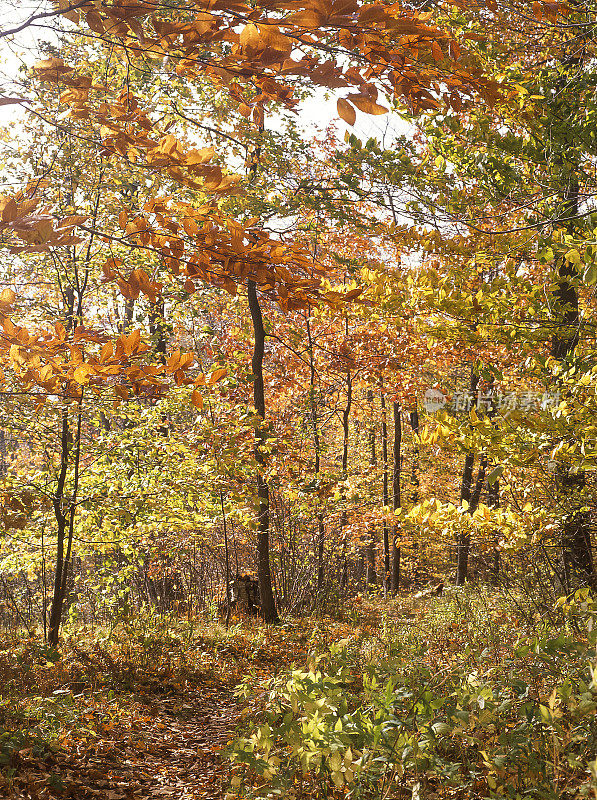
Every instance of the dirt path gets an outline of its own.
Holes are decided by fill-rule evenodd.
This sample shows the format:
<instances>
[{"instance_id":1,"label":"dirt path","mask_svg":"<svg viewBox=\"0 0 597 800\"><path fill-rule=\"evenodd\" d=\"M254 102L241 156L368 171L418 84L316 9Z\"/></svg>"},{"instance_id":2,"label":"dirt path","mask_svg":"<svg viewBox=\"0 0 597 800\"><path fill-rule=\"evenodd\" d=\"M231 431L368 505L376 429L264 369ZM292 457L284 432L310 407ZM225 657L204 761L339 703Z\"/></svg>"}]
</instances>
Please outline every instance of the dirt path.
<instances>
[{"instance_id":1,"label":"dirt path","mask_svg":"<svg viewBox=\"0 0 597 800\"><path fill-rule=\"evenodd\" d=\"M195 698L192 703L188 697L182 706L167 700L157 703L156 725L151 737L155 748L146 758L143 767L144 780L137 791L141 798L210 798L216 799L224 796L225 785L228 774L228 766L221 758L221 752L233 735L235 724L239 714L239 704L228 694L216 694L207 698Z\"/></svg>"},{"instance_id":2,"label":"dirt path","mask_svg":"<svg viewBox=\"0 0 597 800\"><path fill-rule=\"evenodd\" d=\"M178 800L223 799L229 768L221 752L232 737L242 709L227 686L207 684L199 689L179 695L139 698L131 715L120 719L112 726L108 720L85 737L78 733L76 738L64 743L64 749L43 759L26 749L19 754L19 763L10 786L0 788L0 796L16 800L89 800L94 797L103 800L151 800L161 798L174 798Z\"/></svg>"}]
</instances>

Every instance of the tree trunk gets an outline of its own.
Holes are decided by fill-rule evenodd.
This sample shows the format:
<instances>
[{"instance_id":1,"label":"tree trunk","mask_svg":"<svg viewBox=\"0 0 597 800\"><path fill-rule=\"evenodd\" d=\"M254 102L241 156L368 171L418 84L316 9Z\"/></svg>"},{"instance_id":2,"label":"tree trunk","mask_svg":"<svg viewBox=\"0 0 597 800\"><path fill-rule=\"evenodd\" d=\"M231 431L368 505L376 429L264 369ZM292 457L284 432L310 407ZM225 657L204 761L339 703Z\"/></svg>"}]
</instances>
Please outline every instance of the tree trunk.
<instances>
[{"instance_id":1,"label":"tree trunk","mask_svg":"<svg viewBox=\"0 0 597 800\"><path fill-rule=\"evenodd\" d=\"M389 487L388 464L388 441L387 422L385 397L382 384L381 393L382 427L382 449L383 471L383 506L387 508L389 505ZM387 596L390 585L391 574L390 565L390 546L389 527L387 522L384 518L383 529L383 542L384 576L383 580L384 590L384 596Z\"/></svg>"},{"instance_id":2,"label":"tree trunk","mask_svg":"<svg viewBox=\"0 0 597 800\"><path fill-rule=\"evenodd\" d=\"M392 492L394 513L401 508L401 446L402 434L401 411L400 406L395 400L393 406L394 428L393 467ZM400 577L400 568L401 550L397 542L400 535L400 527L395 522L392 528L392 565L391 588L393 594L397 593L399 589Z\"/></svg>"},{"instance_id":3,"label":"tree trunk","mask_svg":"<svg viewBox=\"0 0 597 800\"><path fill-rule=\"evenodd\" d=\"M125 299L123 315L120 321L119 327L121 333L127 333L131 330L133 322L135 301L132 299Z\"/></svg>"},{"instance_id":4,"label":"tree trunk","mask_svg":"<svg viewBox=\"0 0 597 800\"><path fill-rule=\"evenodd\" d=\"M491 579L491 583L495 586L499 585L500 573L500 560L499 537L499 533L494 544L493 561ZM492 483L487 485L488 502L488 506L495 509L499 508L500 503L499 496L499 479L497 479Z\"/></svg>"},{"instance_id":5,"label":"tree trunk","mask_svg":"<svg viewBox=\"0 0 597 800\"><path fill-rule=\"evenodd\" d=\"M470 545L470 537L467 532L462 531L458 534L457 541L457 563L456 586L464 585L468 576L468 561ZM475 453L469 450L466 454L461 483L460 498L460 503L467 502L470 508L472 485L472 480L475 457ZM469 392L474 400L478 384L478 379L473 366L471 369Z\"/></svg>"},{"instance_id":6,"label":"tree trunk","mask_svg":"<svg viewBox=\"0 0 597 800\"><path fill-rule=\"evenodd\" d=\"M270 512L269 490L262 473L265 462L266 433L264 428L265 414L265 402L263 372L265 333L262 314L254 281L248 280L248 299L254 331L254 348L252 362L255 409L263 422L255 428L255 443L254 454L257 465L258 525L257 552L258 578L261 609L264 620L269 623L279 622L272 587L269 552Z\"/></svg>"},{"instance_id":7,"label":"tree trunk","mask_svg":"<svg viewBox=\"0 0 597 800\"><path fill-rule=\"evenodd\" d=\"M579 212L579 151L574 140L573 126L566 128L567 134L561 132L562 120L568 120L571 115L570 101L571 89L576 78L584 72L587 55L587 17L583 17L583 23L577 28L567 23L567 38L562 49L556 84L557 90L552 97L555 140L559 142L559 149L555 151L554 168L561 170L561 217L569 235L575 236ZM571 465L561 464L555 474L556 495L563 512L561 531L561 541L567 590L571 591L578 585L587 585L597 588L597 582L591 547L589 516L585 508L584 493L586 478L584 471L572 472ZM573 354L579 339L581 320L576 282L580 275L577 265L562 256L558 259L553 320L554 328L551 344L551 355L563 363ZM584 15L582 5L574 3L575 9Z\"/></svg>"},{"instance_id":8,"label":"tree trunk","mask_svg":"<svg viewBox=\"0 0 597 800\"><path fill-rule=\"evenodd\" d=\"M410 481L412 489L411 498L412 505L418 504L419 500L420 479L419 478L419 459L420 455L418 442L417 438L419 434L419 418L418 409L416 408L409 413L409 420L413 435L413 451L411 469L411 477ZM418 541L414 540L412 544L414 564L414 571L413 578L415 584L419 584L421 564L423 556L423 552Z\"/></svg>"},{"instance_id":9,"label":"tree trunk","mask_svg":"<svg viewBox=\"0 0 597 800\"><path fill-rule=\"evenodd\" d=\"M308 316L306 325L309 351L310 377L310 384L309 391L314 452L315 459L314 468L316 482L320 473L320 458L321 450L319 426L315 393L316 376L313 343L309 319ZM322 590L324 578L325 526L323 512L317 511L317 548L316 552L317 564L317 591L318 597ZM319 490L319 484L316 489Z\"/></svg>"},{"instance_id":10,"label":"tree trunk","mask_svg":"<svg viewBox=\"0 0 597 800\"><path fill-rule=\"evenodd\" d=\"M583 495L586 484L586 475L584 471L572 472L569 465L561 464L556 471L555 478L556 496L563 513L561 529L561 543L567 592L572 591L579 586L588 585L596 588L597 584L591 545L589 513L584 509ZM555 329L551 345L551 355L563 362L572 354L578 342L580 319L578 292L574 283L578 275L576 266L562 257L559 261L557 272L557 283L554 295L556 302ZM574 178L567 189L563 213L567 218L576 218L578 211L578 184ZM567 226L569 233L574 234L574 219Z\"/></svg>"},{"instance_id":11,"label":"tree trunk","mask_svg":"<svg viewBox=\"0 0 597 800\"><path fill-rule=\"evenodd\" d=\"M342 415L343 438L342 461L342 475L343 481L346 481L348 476L348 456L349 434L349 422L352 404L352 379L350 370L347 370L346 385L347 389L346 404ZM348 581L348 546L347 537L345 530L347 523L347 515L345 490L342 491L343 507L340 519L340 539L342 543L341 574L340 581L340 585L342 589L346 588Z\"/></svg>"},{"instance_id":12,"label":"tree trunk","mask_svg":"<svg viewBox=\"0 0 597 800\"><path fill-rule=\"evenodd\" d=\"M368 538L365 555L366 567L366 584L369 586L377 586L376 557L376 533L375 528L372 524L368 532ZM373 394L372 390L368 390L367 397L369 405L370 420L369 435L369 439L370 457L369 461L372 475L376 475L377 467L376 436L376 432L373 414Z\"/></svg>"},{"instance_id":13,"label":"tree trunk","mask_svg":"<svg viewBox=\"0 0 597 800\"><path fill-rule=\"evenodd\" d=\"M153 341L154 351L160 361L163 365L166 361L167 345L167 335L164 300L161 298L155 302L151 304L149 312L149 328ZM132 323L132 311L131 309L130 320Z\"/></svg>"},{"instance_id":14,"label":"tree trunk","mask_svg":"<svg viewBox=\"0 0 597 800\"><path fill-rule=\"evenodd\" d=\"M51 605L48 629L48 643L55 647L58 643L60 627L67 588L68 572L70 564L74 534L74 521L76 510L79 479L79 471L81 444L82 406L82 396L78 406L76 442L73 442L69 424L68 408L63 409L60 441L61 453L60 470L53 499L53 505L57 528L57 549L53 596ZM65 509L66 481L71 451L74 447L73 461L74 469L72 489L68 510Z\"/></svg>"}]
</instances>

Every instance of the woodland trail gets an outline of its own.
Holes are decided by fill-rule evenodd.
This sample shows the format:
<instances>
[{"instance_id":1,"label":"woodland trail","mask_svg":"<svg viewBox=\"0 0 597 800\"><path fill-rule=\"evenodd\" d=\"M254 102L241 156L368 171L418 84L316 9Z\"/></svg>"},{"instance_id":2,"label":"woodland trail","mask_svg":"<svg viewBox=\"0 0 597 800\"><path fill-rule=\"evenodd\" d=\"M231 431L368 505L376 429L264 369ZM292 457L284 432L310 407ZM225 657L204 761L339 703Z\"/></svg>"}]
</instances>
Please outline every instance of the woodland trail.
<instances>
[{"instance_id":1,"label":"woodland trail","mask_svg":"<svg viewBox=\"0 0 597 800\"><path fill-rule=\"evenodd\" d=\"M21 753L19 774L5 796L0 786L0 795L16 800L89 800L94 797L103 800L151 800L161 798L174 798L178 800L223 799L229 767L221 754L234 732L242 708L232 695L230 686L212 683L191 691L166 697L153 695L137 699L135 713L113 726L106 724L102 735L74 741L49 758L39 759L25 751Z\"/></svg>"}]
</instances>

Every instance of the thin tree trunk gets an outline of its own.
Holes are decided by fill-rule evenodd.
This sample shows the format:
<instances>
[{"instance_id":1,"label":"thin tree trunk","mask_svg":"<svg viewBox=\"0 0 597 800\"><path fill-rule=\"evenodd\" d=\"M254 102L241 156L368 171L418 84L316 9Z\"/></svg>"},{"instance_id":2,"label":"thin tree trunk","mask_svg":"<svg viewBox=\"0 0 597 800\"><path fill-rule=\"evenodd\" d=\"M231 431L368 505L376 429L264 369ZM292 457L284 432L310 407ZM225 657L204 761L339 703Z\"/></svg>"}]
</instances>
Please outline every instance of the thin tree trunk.
<instances>
[{"instance_id":1,"label":"thin tree trunk","mask_svg":"<svg viewBox=\"0 0 597 800\"><path fill-rule=\"evenodd\" d=\"M81 445L81 437L82 397L79 402L77 418L77 440L73 443L69 423L68 408L63 409L60 440L61 454L61 465L53 500L53 505L57 528L57 548L53 595L51 604L48 631L48 642L53 646L58 646L59 632L67 586L68 570L71 557L79 479L79 469ZM74 472L72 493L67 512L65 508L66 479L68 471L70 451L74 445Z\"/></svg>"},{"instance_id":2,"label":"thin tree trunk","mask_svg":"<svg viewBox=\"0 0 597 800\"><path fill-rule=\"evenodd\" d=\"M419 461L420 453L417 439L413 438L413 452L411 472L411 483L412 489L411 502L416 505L419 501L419 491L420 487L419 468ZM410 412L409 419L411 428L413 433L413 437L418 437L419 433L419 418L418 409L415 409Z\"/></svg>"},{"instance_id":3,"label":"thin tree trunk","mask_svg":"<svg viewBox=\"0 0 597 800\"><path fill-rule=\"evenodd\" d=\"M398 511L401 506L401 449L402 433L401 410L400 406L395 400L393 406L394 428L393 467L392 493L393 501L393 508L394 512ZM392 593L396 594L399 590L401 549L397 543L400 533L400 529L396 522L393 526L392 545L392 570L391 585Z\"/></svg>"},{"instance_id":4,"label":"thin tree trunk","mask_svg":"<svg viewBox=\"0 0 597 800\"><path fill-rule=\"evenodd\" d=\"M228 543L227 524L224 502L223 492L220 489L220 502L222 515L225 551L225 572L226 594L226 611L225 626L228 630L230 620L231 608L230 588L231 588L230 572L229 553Z\"/></svg>"},{"instance_id":5,"label":"thin tree trunk","mask_svg":"<svg viewBox=\"0 0 597 800\"><path fill-rule=\"evenodd\" d=\"M366 584L369 586L377 586L376 557L376 535L375 526L371 525L368 534L368 539L366 547ZM372 390L368 390L367 395L369 406L370 419L369 434L369 441L370 455L369 462L371 469L371 473L375 476L377 469L376 432L373 411L373 394Z\"/></svg>"},{"instance_id":6,"label":"thin tree trunk","mask_svg":"<svg viewBox=\"0 0 597 800\"><path fill-rule=\"evenodd\" d=\"M470 545L470 535L465 531L460 531L457 538L457 563L456 586L464 585L468 576L468 561ZM473 451L469 451L466 453L462 476L460 495L460 503L466 502L470 506L472 487L472 483L475 455ZM479 379L475 372L474 364L471 368L469 392L472 398L475 398Z\"/></svg>"},{"instance_id":7,"label":"thin tree trunk","mask_svg":"<svg viewBox=\"0 0 597 800\"><path fill-rule=\"evenodd\" d=\"M499 585L500 573L500 560L499 535L498 535L494 544L493 560L491 580L493 586ZM499 494L500 490L499 485L499 478L492 483L487 485L488 502L488 506L495 509L499 508L500 503Z\"/></svg>"},{"instance_id":8,"label":"thin tree trunk","mask_svg":"<svg viewBox=\"0 0 597 800\"><path fill-rule=\"evenodd\" d=\"M164 299L162 298L151 304L149 312L149 329L153 340L154 348L154 352L161 364L166 364L167 342L167 336ZM167 415L162 414L162 424L158 429L161 436L167 437L170 432Z\"/></svg>"},{"instance_id":9,"label":"thin tree trunk","mask_svg":"<svg viewBox=\"0 0 597 800\"><path fill-rule=\"evenodd\" d=\"M61 437L61 465L55 492L53 498L53 505L57 528L57 548L53 595L50 612L50 619L48 629L48 641L52 646L57 646L62 606L61 590L62 584L62 574L64 566L64 547L67 519L64 513L64 499L65 485L68 467L68 452L70 440L70 432L68 416L68 408L64 408L62 416Z\"/></svg>"},{"instance_id":10,"label":"thin tree trunk","mask_svg":"<svg viewBox=\"0 0 597 800\"><path fill-rule=\"evenodd\" d=\"M420 454L418 441L419 429L419 417L418 410L416 407L409 413L409 420L413 436L413 451L411 469L411 477L410 481L412 489L411 498L412 505L416 505L419 501L420 478L419 477L419 462ZM414 566L414 572L413 579L415 584L420 583L420 571L423 552L419 542L415 539L412 543Z\"/></svg>"},{"instance_id":11,"label":"thin tree trunk","mask_svg":"<svg viewBox=\"0 0 597 800\"><path fill-rule=\"evenodd\" d=\"M121 333L127 333L131 330L133 322L134 316L134 311L135 301L132 299L125 298L124 308L123 317L122 317L119 325Z\"/></svg>"},{"instance_id":12,"label":"thin tree trunk","mask_svg":"<svg viewBox=\"0 0 597 800\"><path fill-rule=\"evenodd\" d=\"M255 281L248 280L248 299L254 331L254 348L252 362L254 381L254 404L262 423L256 427L254 455L258 466L257 477L258 511L258 532L257 547L258 579L261 609L264 620L269 623L279 622L272 587L269 552L270 512L269 490L262 471L265 465L266 434L264 429L265 413L265 403L263 369L265 334L262 313L257 294Z\"/></svg>"},{"instance_id":13,"label":"thin tree trunk","mask_svg":"<svg viewBox=\"0 0 597 800\"><path fill-rule=\"evenodd\" d=\"M342 416L343 436L342 463L342 475L343 481L346 481L348 476L348 456L349 434L349 422L352 404L352 379L350 371L348 369L346 380L346 390L347 388L346 403ZM348 549L347 534L344 532L347 525L347 515L345 491L343 489L343 507L340 519L340 537L342 544L341 573L340 584L342 590L346 588L348 581Z\"/></svg>"},{"instance_id":14,"label":"thin tree trunk","mask_svg":"<svg viewBox=\"0 0 597 800\"><path fill-rule=\"evenodd\" d=\"M389 488L388 465L388 441L387 422L385 397L382 384L381 392L382 430L382 449L383 471L383 506L387 508L389 505ZM389 527L387 522L384 517L383 530L383 547L384 569L384 577L383 581L384 589L384 596L387 596L389 588L391 575L390 570L390 546Z\"/></svg>"},{"instance_id":15,"label":"thin tree trunk","mask_svg":"<svg viewBox=\"0 0 597 800\"><path fill-rule=\"evenodd\" d=\"M317 410L317 404L315 395L316 375L312 335L310 325L309 318L307 317L306 327L307 331L309 353L310 375L310 384L309 391L312 428L313 430L313 440L315 460L314 469L316 481L320 473L320 456L321 450L319 424ZM318 510L317 517L317 588L318 599L323 587L324 575L324 562L325 530L324 517L322 512Z\"/></svg>"}]
</instances>

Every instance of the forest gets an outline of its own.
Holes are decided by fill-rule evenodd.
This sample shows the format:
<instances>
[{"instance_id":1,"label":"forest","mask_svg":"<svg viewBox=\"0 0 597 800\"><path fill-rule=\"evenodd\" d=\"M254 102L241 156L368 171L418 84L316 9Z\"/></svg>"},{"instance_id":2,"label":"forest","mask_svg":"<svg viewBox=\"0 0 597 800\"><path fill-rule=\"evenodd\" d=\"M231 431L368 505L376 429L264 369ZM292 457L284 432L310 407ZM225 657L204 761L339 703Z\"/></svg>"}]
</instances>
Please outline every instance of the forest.
<instances>
[{"instance_id":1,"label":"forest","mask_svg":"<svg viewBox=\"0 0 597 800\"><path fill-rule=\"evenodd\" d=\"M0 797L10 800L280 799L285 800L568 800L597 797L597 479L597 4L575 0L0 0L0 594Z\"/></svg>"}]
</instances>

